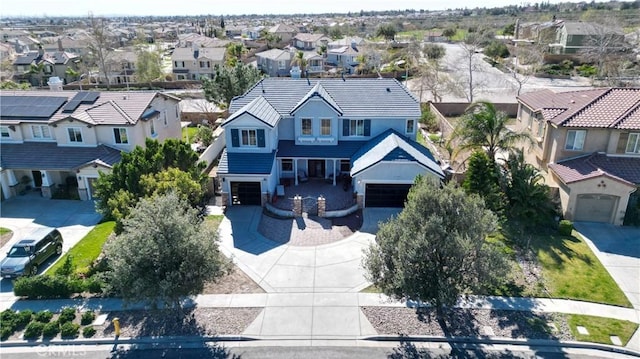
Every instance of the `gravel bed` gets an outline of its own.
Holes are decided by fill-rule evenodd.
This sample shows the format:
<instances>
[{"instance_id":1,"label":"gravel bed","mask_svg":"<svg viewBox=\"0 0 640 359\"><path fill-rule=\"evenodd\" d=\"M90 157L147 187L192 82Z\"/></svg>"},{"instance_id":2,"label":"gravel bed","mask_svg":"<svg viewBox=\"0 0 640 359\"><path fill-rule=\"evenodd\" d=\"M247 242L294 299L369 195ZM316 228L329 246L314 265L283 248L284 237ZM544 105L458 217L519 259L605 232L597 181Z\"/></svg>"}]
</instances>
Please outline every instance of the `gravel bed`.
<instances>
[{"instance_id":1,"label":"gravel bed","mask_svg":"<svg viewBox=\"0 0 640 359\"><path fill-rule=\"evenodd\" d=\"M168 310L139 310L110 312L104 327L95 327L97 331L94 337L114 337L112 318L119 318L122 337L167 336L198 335L237 335L242 333L249 324L253 322L263 308L195 308L186 310L182 313Z\"/></svg>"},{"instance_id":2,"label":"gravel bed","mask_svg":"<svg viewBox=\"0 0 640 359\"><path fill-rule=\"evenodd\" d=\"M520 311L488 310L478 309L453 309L447 311L447 321L451 336L479 336L517 338L573 340L564 316L560 314L535 313ZM445 335L435 316L435 309L421 309L421 313L416 313L416 309L408 308L378 307L363 307L362 311L379 334L398 335L414 335L441 336ZM558 330L554 331L546 326L547 322L552 322Z\"/></svg>"}]
</instances>

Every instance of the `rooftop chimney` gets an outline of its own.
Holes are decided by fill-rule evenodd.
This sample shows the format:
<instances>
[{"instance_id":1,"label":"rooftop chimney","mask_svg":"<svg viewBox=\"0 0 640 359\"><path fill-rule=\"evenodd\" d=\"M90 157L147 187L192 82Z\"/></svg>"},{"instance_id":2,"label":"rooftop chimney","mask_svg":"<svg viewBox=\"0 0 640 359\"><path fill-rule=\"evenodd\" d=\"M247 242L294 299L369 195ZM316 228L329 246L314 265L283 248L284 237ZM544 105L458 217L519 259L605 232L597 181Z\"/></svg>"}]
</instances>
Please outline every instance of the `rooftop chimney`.
<instances>
[{"instance_id":1,"label":"rooftop chimney","mask_svg":"<svg viewBox=\"0 0 640 359\"><path fill-rule=\"evenodd\" d=\"M63 89L63 81L58 77L50 77L47 83L49 85L50 91L62 91Z\"/></svg>"}]
</instances>

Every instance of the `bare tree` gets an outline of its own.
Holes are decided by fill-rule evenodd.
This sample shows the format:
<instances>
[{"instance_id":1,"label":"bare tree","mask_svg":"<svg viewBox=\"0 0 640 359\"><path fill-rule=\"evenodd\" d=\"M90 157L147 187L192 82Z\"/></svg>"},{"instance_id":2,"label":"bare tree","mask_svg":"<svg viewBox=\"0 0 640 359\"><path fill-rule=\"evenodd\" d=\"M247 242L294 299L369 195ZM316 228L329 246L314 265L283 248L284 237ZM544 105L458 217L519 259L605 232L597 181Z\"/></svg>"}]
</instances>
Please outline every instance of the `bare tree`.
<instances>
[{"instance_id":1,"label":"bare tree","mask_svg":"<svg viewBox=\"0 0 640 359\"><path fill-rule=\"evenodd\" d=\"M589 23L583 24L588 33L584 38L583 47L580 53L585 60L597 66L598 70L598 76L607 78L616 77L619 72L621 57L621 53L624 48L624 34L613 26L617 23L615 19L608 18L603 20L607 24Z\"/></svg>"},{"instance_id":2,"label":"bare tree","mask_svg":"<svg viewBox=\"0 0 640 359\"><path fill-rule=\"evenodd\" d=\"M441 102L445 94L451 93L461 97L465 96L450 75L443 70L438 61L422 61L418 67L418 74L417 85L414 81L414 90L417 87L421 101L422 101L424 91L428 91L431 95L433 102Z\"/></svg>"},{"instance_id":3,"label":"bare tree","mask_svg":"<svg viewBox=\"0 0 640 359\"><path fill-rule=\"evenodd\" d=\"M516 91L518 96L520 95L523 87L537 71L542 63L543 59L543 52L539 46L531 45L518 44L509 51L513 54L513 61L509 63L510 74L515 83Z\"/></svg>"},{"instance_id":4,"label":"bare tree","mask_svg":"<svg viewBox=\"0 0 640 359\"><path fill-rule=\"evenodd\" d=\"M110 89L110 80L108 74L109 65L108 61L113 51L113 42L108 33L107 20L104 18L95 18L91 12L89 14L89 21L91 28L90 34L91 38L89 46L89 50L91 54L92 60L102 73L107 82L107 89Z\"/></svg>"},{"instance_id":5,"label":"bare tree","mask_svg":"<svg viewBox=\"0 0 640 359\"><path fill-rule=\"evenodd\" d=\"M468 33L464 40L458 44L463 51L460 60L456 62L457 66L462 70L464 70L465 76L461 77L458 82L458 87L464 89L466 99L469 103L473 103L475 96L480 89L481 88L487 86L482 80L474 78L474 74L482 70L478 63L477 59L481 56L480 51L484 42L484 37L476 32L473 33Z\"/></svg>"}]
</instances>

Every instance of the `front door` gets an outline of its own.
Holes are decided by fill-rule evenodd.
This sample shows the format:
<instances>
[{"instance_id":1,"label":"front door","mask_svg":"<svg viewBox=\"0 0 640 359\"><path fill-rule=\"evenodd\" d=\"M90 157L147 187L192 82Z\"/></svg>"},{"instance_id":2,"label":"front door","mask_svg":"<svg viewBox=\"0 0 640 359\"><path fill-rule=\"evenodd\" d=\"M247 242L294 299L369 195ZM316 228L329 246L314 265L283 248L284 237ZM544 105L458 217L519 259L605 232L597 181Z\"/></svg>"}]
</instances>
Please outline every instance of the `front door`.
<instances>
[{"instance_id":1,"label":"front door","mask_svg":"<svg viewBox=\"0 0 640 359\"><path fill-rule=\"evenodd\" d=\"M308 163L309 177L315 177L324 178L325 172L325 160L309 160Z\"/></svg>"},{"instance_id":2,"label":"front door","mask_svg":"<svg viewBox=\"0 0 640 359\"><path fill-rule=\"evenodd\" d=\"M42 187L42 175L40 171L32 171L32 175L34 180L34 186L35 188L39 188Z\"/></svg>"}]
</instances>

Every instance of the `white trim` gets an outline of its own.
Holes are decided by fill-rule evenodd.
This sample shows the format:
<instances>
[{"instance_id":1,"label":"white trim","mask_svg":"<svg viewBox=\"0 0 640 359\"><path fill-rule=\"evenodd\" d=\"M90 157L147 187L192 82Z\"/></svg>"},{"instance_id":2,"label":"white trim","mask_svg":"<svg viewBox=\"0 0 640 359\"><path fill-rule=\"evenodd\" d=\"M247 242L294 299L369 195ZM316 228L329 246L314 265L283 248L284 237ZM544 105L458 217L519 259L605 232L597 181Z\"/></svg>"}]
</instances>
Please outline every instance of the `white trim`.
<instances>
[{"instance_id":1,"label":"white trim","mask_svg":"<svg viewBox=\"0 0 640 359\"><path fill-rule=\"evenodd\" d=\"M7 126L0 126L0 138L4 139L4 140L8 139L11 140L12 138L9 127ZM5 133L8 136L4 136Z\"/></svg>"},{"instance_id":2,"label":"white trim","mask_svg":"<svg viewBox=\"0 0 640 359\"><path fill-rule=\"evenodd\" d=\"M130 142L128 133L128 129L125 127L116 127L112 128L113 143L118 146L123 145L130 145ZM125 137L127 141L128 142L122 142L118 143L117 140L115 131L118 130L122 130L124 129L125 131ZM121 133L120 136L122 136Z\"/></svg>"},{"instance_id":3,"label":"white trim","mask_svg":"<svg viewBox=\"0 0 640 359\"><path fill-rule=\"evenodd\" d=\"M69 144L82 144L84 143L84 139L81 127L66 127L67 137ZM76 141L72 140L71 135L71 130L77 130L79 131L80 141Z\"/></svg>"}]
</instances>

